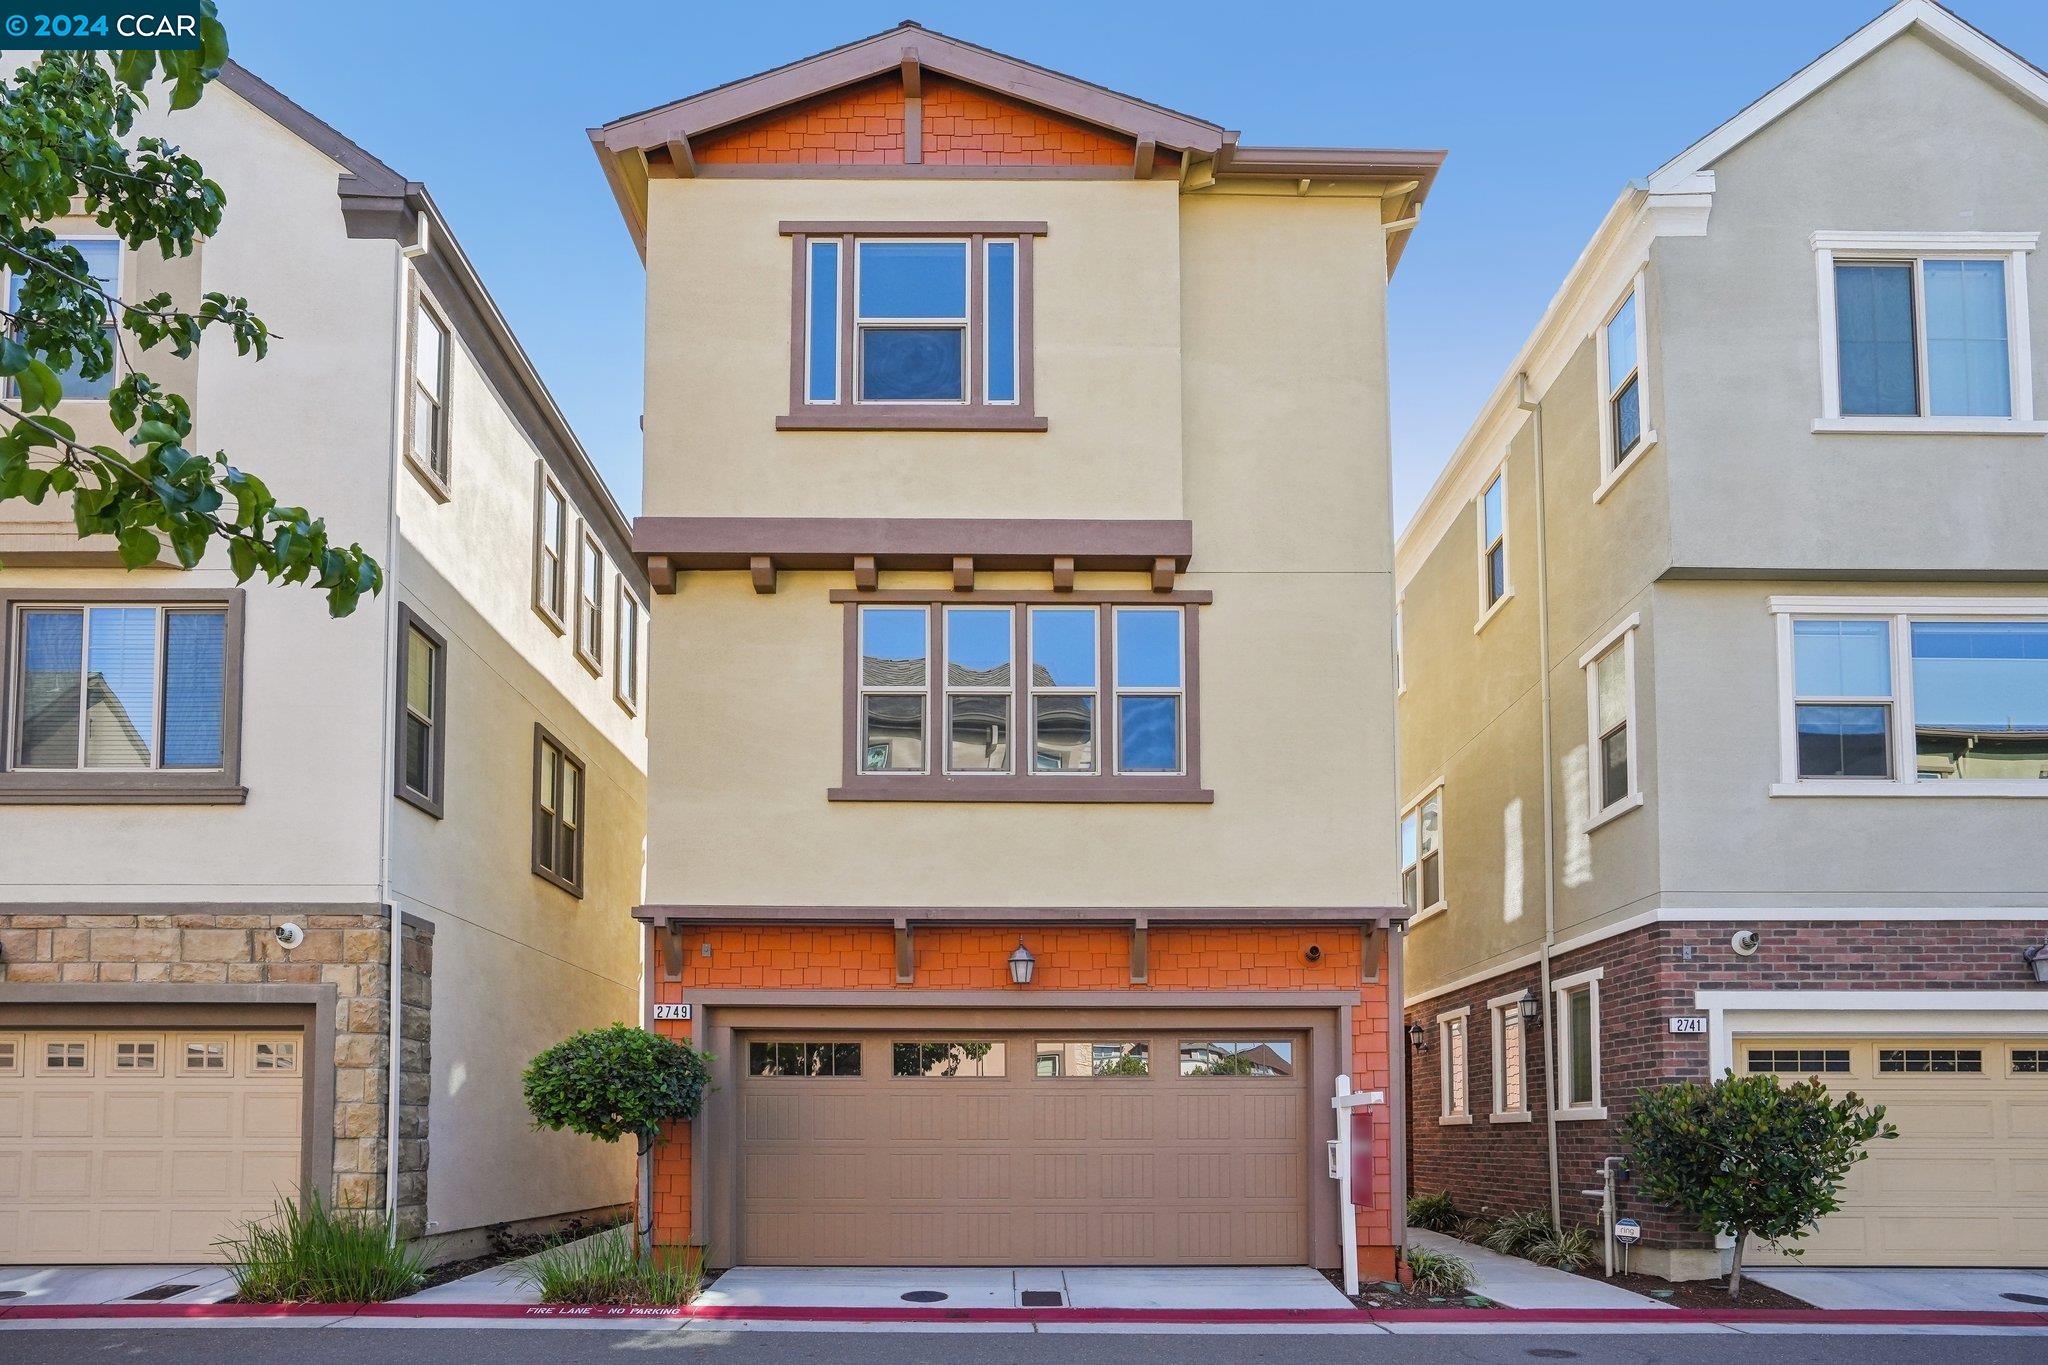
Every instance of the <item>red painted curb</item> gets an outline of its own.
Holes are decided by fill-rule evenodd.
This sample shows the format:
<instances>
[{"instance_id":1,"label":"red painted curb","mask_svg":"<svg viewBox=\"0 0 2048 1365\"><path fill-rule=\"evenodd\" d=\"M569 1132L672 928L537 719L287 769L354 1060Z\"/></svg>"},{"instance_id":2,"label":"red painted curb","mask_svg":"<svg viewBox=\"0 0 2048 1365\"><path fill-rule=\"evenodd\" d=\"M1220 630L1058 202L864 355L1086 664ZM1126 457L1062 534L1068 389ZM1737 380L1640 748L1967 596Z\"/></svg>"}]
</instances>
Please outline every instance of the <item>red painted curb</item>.
<instances>
[{"instance_id":1,"label":"red painted curb","mask_svg":"<svg viewBox=\"0 0 2048 1365\"><path fill-rule=\"evenodd\" d=\"M350 1317L449 1320L555 1320L690 1319L822 1323L1097 1323L1210 1325L1428 1323L1594 1325L1608 1324L1761 1323L1831 1326L1962 1326L2048 1328L2048 1312L1979 1310L1561 1309L1222 1309L823 1307L717 1305L690 1308L388 1303L356 1305L120 1304L97 1305L0 1305L0 1321L255 1318L296 1319Z\"/></svg>"}]
</instances>

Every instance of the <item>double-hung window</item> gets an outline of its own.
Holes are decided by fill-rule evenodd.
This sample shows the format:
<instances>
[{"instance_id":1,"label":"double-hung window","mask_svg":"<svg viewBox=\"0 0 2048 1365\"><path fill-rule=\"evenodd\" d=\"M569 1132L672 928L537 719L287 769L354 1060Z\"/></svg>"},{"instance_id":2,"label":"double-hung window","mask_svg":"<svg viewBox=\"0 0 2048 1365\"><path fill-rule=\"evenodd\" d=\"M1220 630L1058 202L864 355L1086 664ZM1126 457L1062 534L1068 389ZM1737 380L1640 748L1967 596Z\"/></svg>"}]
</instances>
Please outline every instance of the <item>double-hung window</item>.
<instances>
[{"instance_id":1,"label":"double-hung window","mask_svg":"<svg viewBox=\"0 0 2048 1365\"><path fill-rule=\"evenodd\" d=\"M1505 510L1505 469L1495 475L1479 499L1479 528L1482 619L1509 596Z\"/></svg>"},{"instance_id":2,"label":"double-hung window","mask_svg":"<svg viewBox=\"0 0 2048 1365\"><path fill-rule=\"evenodd\" d=\"M2026 290L2026 259L2039 234L1822 232L1814 235L1821 295L1823 409L1816 431L2009 431L2034 421Z\"/></svg>"},{"instance_id":3,"label":"double-hung window","mask_svg":"<svg viewBox=\"0 0 2048 1365\"><path fill-rule=\"evenodd\" d=\"M1440 1052L1440 1124L1470 1123L1468 1032L1470 1009L1465 1007L1438 1016Z\"/></svg>"},{"instance_id":4,"label":"double-hung window","mask_svg":"<svg viewBox=\"0 0 2048 1365\"><path fill-rule=\"evenodd\" d=\"M629 586L625 574L616 575L618 604L615 626L615 697L628 712L638 713L640 701L640 622L642 614L640 603Z\"/></svg>"},{"instance_id":5,"label":"double-hung window","mask_svg":"<svg viewBox=\"0 0 2048 1365\"><path fill-rule=\"evenodd\" d=\"M535 874L578 897L583 893L582 883L586 805L584 765L561 741L537 724L535 732L532 869Z\"/></svg>"},{"instance_id":6,"label":"double-hung window","mask_svg":"<svg viewBox=\"0 0 2048 1365\"><path fill-rule=\"evenodd\" d=\"M239 800L235 779L240 638L238 595L207 593L183 600L155 592L99 601L74 592L0 601L6 629L4 714L8 717L0 766L0 797L66 794L67 799L183 794L198 800Z\"/></svg>"},{"instance_id":7,"label":"double-hung window","mask_svg":"<svg viewBox=\"0 0 2048 1365\"><path fill-rule=\"evenodd\" d=\"M1413 917L1444 906L1442 830L1442 787L1438 786L1403 814L1399 831L1403 897Z\"/></svg>"},{"instance_id":8,"label":"double-hung window","mask_svg":"<svg viewBox=\"0 0 2048 1365\"><path fill-rule=\"evenodd\" d=\"M1837 792L2048 795L2048 602L2037 599L1777 599L1771 604L1779 620L1783 772L1776 793Z\"/></svg>"},{"instance_id":9,"label":"double-hung window","mask_svg":"<svg viewBox=\"0 0 2048 1365\"><path fill-rule=\"evenodd\" d=\"M446 686L446 641L401 603L398 715L399 732L395 795L438 819L443 814Z\"/></svg>"},{"instance_id":10,"label":"double-hung window","mask_svg":"<svg viewBox=\"0 0 2048 1365\"><path fill-rule=\"evenodd\" d=\"M926 428L1042 430L1046 424L1032 413L1031 241L1045 230L1043 223L783 223L796 245L796 295L789 413L777 421L782 428Z\"/></svg>"},{"instance_id":11,"label":"double-hung window","mask_svg":"<svg viewBox=\"0 0 2048 1365\"><path fill-rule=\"evenodd\" d=\"M832 791L835 799L1131 800L1204 801L1193 742L1194 603L1059 602L1023 600L871 602L857 591L843 597L854 613L848 697L852 751L843 786ZM936 761L927 749L929 728L936 728Z\"/></svg>"},{"instance_id":12,"label":"double-hung window","mask_svg":"<svg viewBox=\"0 0 2048 1365\"><path fill-rule=\"evenodd\" d=\"M1641 805L1636 743L1634 662L1635 634L1640 619L1632 615L1580 659L1587 686L1589 817L1595 822Z\"/></svg>"},{"instance_id":13,"label":"double-hung window","mask_svg":"<svg viewBox=\"0 0 2048 1365\"><path fill-rule=\"evenodd\" d=\"M580 661L594 674L602 673L603 662L603 611L606 562L601 545L596 535L585 526L581 529L578 540L577 602L575 628L575 651Z\"/></svg>"},{"instance_id":14,"label":"double-hung window","mask_svg":"<svg viewBox=\"0 0 2048 1365\"><path fill-rule=\"evenodd\" d=\"M449 331L424 295L415 293L410 322L411 383L408 392L407 455L437 496L447 497L449 472L447 409L450 358Z\"/></svg>"},{"instance_id":15,"label":"double-hung window","mask_svg":"<svg viewBox=\"0 0 2048 1365\"><path fill-rule=\"evenodd\" d=\"M1602 448L1601 491L1636 457L1657 439L1647 424L1644 391L1648 350L1639 312L1643 281L1639 275L1599 327L1596 359L1601 389L1600 427Z\"/></svg>"},{"instance_id":16,"label":"double-hung window","mask_svg":"<svg viewBox=\"0 0 2048 1365\"><path fill-rule=\"evenodd\" d=\"M1604 968L1553 982L1556 1031L1558 1097L1554 1108L1559 1119L1594 1119L1607 1117L1601 1102L1600 1016L1599 990Z\"/></svg>"},{"instance_id":17,"label":"double-hung window","mask_svg":"<svg viewBox=\"0 0 2048 1365\"><path fill-rule=\"evenodd\" d=\"M567 501L560 487L544 464L537 461L534 563L534 607L558 634L567 628L568 557L569 533Z\"/></svg>"},{"instance_id":18,"label":"double-hung window","mask_svg":"<svg viewBox=\"0 0 2048 1365\"><path fill-rule=\"evenodd\" d=\"M122 242L112 237L68 238L57 238L55 245L73 248L83 259L90 279L106 294L102 301L110 320L102 327L113 353L113 363L106 373L88 381L81 373L82 358L74 355L66 365L52 365L66 401L82 399L107 399L116 381L119 365L119 347L116 341L117 326L113 319L121 298ZM7 311L10 323L22 315L31 272L12 270L7 272ZM19 391L12 378L6 381L6 391L11 395ZM20 328L13 329L18 340Z\"/></svg>"}]
</instances>

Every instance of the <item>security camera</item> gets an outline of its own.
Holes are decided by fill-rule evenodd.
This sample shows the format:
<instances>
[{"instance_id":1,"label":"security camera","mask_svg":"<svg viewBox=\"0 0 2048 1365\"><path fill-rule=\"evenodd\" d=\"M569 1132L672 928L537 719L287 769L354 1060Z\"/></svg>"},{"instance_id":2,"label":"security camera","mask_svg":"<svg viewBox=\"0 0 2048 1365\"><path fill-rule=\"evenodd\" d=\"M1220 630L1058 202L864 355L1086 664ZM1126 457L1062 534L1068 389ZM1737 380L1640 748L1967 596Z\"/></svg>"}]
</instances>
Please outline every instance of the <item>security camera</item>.
<instances>
[{"instance_id":1,"label":"security camera","mask_svg":"<svg viewBox=\"0 0 2048 1365\"><path fill-rule=\"evenodd\" d=\"M304 939L304 929L296 923L288 922L277 926L273 931L275 939L282 948L290 950L300 946Z\"/></svg>"},{"instance_id":2,"label":"security camera","mask_svg":"<svg viewBox=\"0 0 2048 1365\"><path fill-rule=\"evenodd\" d=\"M1746 957L1754 955L1759 949L1761 941L1760 934L1751 928L1735 931L1730 940L1730 946L1736 954Z\"/></svg>"},{"instance_id":3,"label":"security camera","mask_svg":"<svg viewBox=\"0 0 2048 1365\"><path fill-rule=\"evenodd\" d=\"M1317 944L1310 944L1305 950L1304 954L1306 961L1312 964L1320 961L1323 956L1323 950Z\"/></svg>"}]
</instances>

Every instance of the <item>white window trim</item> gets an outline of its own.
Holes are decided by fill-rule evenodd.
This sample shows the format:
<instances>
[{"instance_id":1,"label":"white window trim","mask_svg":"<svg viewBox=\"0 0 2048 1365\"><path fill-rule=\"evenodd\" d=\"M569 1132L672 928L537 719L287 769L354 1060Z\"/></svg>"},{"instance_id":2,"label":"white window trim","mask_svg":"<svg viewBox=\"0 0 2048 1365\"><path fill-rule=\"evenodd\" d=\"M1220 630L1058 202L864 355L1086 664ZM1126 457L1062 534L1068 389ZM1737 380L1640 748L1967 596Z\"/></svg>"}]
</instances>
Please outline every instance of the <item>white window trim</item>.
<instances>
[{"instance_id":1,"label":"white window trim","mask_svg":"<svg viewBox=\"0 0 2048 1365\"><path fill-rule=\"evenodd\" d=\"M807 405L836 406L844 402L845 395L841 392L845 367L842 351L844 342L840 320L843 308L842 293L847 287L848 264L845 259L847 253L843 239L835 237L821 237L807 240L804 248L805 264L805 327L802 341L804 357L804 379L803 400ZM830 245L833 259L832 392L829 398L812 397L816 380L813 335L815 323L818 248Z\"/></svg>"},{"instance_id":2,"label":"white window trim","mask_svg":"<svg viewBox=\"0 0 2048 1365\"><path fill-rule=\"evenodd\" d=\"M1010 776L1018 760L1018 711L1017 606L1006 604L953 603L940 605L941 662L939 675L941 684L940 713L936 720L942 733L938 739L942 769L946 775L970 780ZM1004 616L1012 682L1004 686L970 686L953 684L951 677L951 623L955 614L966 612L984 613L999 612ZM955 698L994 697L1003 701L1007 736L1007 757L1002 767L990 769L957 769L952 766L952 711Z\"/></svg>"},{"instance_id":3,"label":"white window trim","mask_svg":"<svg viewBox=\"0 0 2048 1365\"><path fill-rule=\"evenodd\" d=\"M1600 983L1604 980L1604 966L1552 981L1555 1043L1559 1097L1553 1097L1553 1116L1559 1121L1604 1120L1608 1114L1603 1102ZM1567 1106L1554 1104L1568 1089L1572 1036L1566 994L1583 986L1590 994L1591 1063L1592 1103Z\"/></svg>"},{"instance_id":4,"label":"white window trim","mask_svg":"<svg viewBox=\"0 0 2048 1365\"><path fill-rule=\"evenodd\" d=\"M2048 780L1984 780L1919 782L1914 723L1910 624L1919 621L1981 618L2048 620L2048 598L1838 597L1772 596L1766 604L1776 621L1780 758L1778 780L1769 787L1771 797L1854 797L1950 799L2048 799ZM1890 625L1892 736L1892 779L1802 779L1798 773L1793 622L1801 618L1836 619L1848 618L1885 619Z\"/></svg>"},{"instance_id":5,"label":"white window trim","mask_svg":"<svg viewBox=\"0 0 2048 1365\"><path fill-rule=\"evenodd\" d=\"M1811 235L1816 270L1822 410L1811 429L1820 434L1922 434L2032 436L2048 434L2048 422L2035 421L2026 256L2038 247L2039 232L1878 232L1822 230ZM1834 266L1841 259L1999 259L2004 261L2011 417L1843 415L1841 405ZM1924 313L1918 302L1920 272L1915 268L1915 344L1921 406L1931 400L1925 374Z\"/></svg>"},{"instance_id":6,"label":"white window trim","mask_svg":"<svg viewBox=\"0 0 2048 1365\"><path fill-rule=\"evenodd\" d=\"M1024 603L1013 608L1024 615L1021 622L1026 656L1017 670L1023 682L1016 692L1021 713L1014 722L1022 743L1017 759L1032 776L1053 779L1093 778L1104 772L1102 693L1102 606L1093 605L1062 605L1055 603ZM1091 763L1087 769L1042 771L1036 766L1038 700L1063 696L1085 697L1092 702ZM1065 613L1088 618L1090 637L1091 683L1081 685L1037 684L1035 667L1036 625L1040 613Z\"/></svg>"},{"instance_id":7,"label":"white window trim","mask_svg":"<svg viewBox=\"0 0 2048 1365\"><path fill-rule=\"evenodd\" d=\"M1470 1085L1470 1053L1471 1049L1470 1006L1465 1006L1437 1015L1440 1070L1440 1125L1469 1125L1472 1121ZM1453 1024L1457 1025L1463 1044L1459 1062L1459 1081L1464 1097L1464 1108L1455 1110L1451 1108L1452 1086L1452 1060L1449 1042Z\"/></svg>"},{"instance_id":8,"label":"white window trim","mask_svg":"<svg viewBox=\"0 0 2048 1365\"><path fill-rule=\"evenodd\" d=\"M856 689L858 758L857 773L872 777L911 777L931 774L935 744L931 698L932 669L941 665L935 662L934 654L943 655L943 642L934 650L933 606L910 604L891 604L881 609L915 611L921 616L923 637L926 643L926 682L915 685L868 685L862 674L862 665L867 656L866 631L868 612L877 608L864 605L856 607L857 636L854 681ZM868 744L866 697L875 694L918 697L922 720L922 764L916 769L869 770L865 762Z\"/></svg>"},{"instance_id":9,"label":"white window trim","mask_svg":"<svg viewBox=\"0 0 2048 1365\"><path fill-rule=\"evenodd\" d=\"M56 244L61 245L83 241L105 241L115 243L118 248L115 275L114 300L107 303L110 316L109 326L119 330L129 288L129 251L118 234L102 231L54 231ZM105 379L110 386L118 386L126 370L121 343L117 340L114 348L113 363ZM61 404L82 403L106 404L110 401L107 395L66 395L61 400ZM6 307L14 271L0 267L0 307ZM10 377L2 387L7 395L17 395L19 391Z\"/></svg>"},{"instance_id":10,"label":"white window trim","mask_svg":"<svg viewBox=\"0 0 2048 1365\"><path fill-rule=\"evenodd\" d=\"M1630 614L1581 657L1578 664L1585 676L1587 714L1588 832L1644 805L1638 751L1639 734L1635 656L1635 638L1641 623L1639 613ZM1600 802L1600 790L1596 772L1599 737L1597 682L1593 665L1617 645L1623 647L1626 700L1627 751L1629 790L1624 798L1604 808Z\"/></svg>"},{"instance_id":11,"label":"white window trim","mask_svg":"<svg viewBox=\"0 0 2048 1365\"><path fill-rule=\"evenodd\" d=\"M1645 299L1646 270L1638 270L1600 319L1594 330L1596 391L1598 399L1599 459L1601 474L1591 500L1597 505L1604 501L1611 489L1647 455L1660 439L1650 420L1649 388L1650 372L1647 355L1648 317ZM1607 386L1608 366L1608 326L1632 297L1636 302L1636 376L1642 430L1635 448L1616 464L1609 465L1613 441L1612 395Z\"/></svg>"},{"instance_id":12,"label":"white window trim","mask_svg":"<svg viewBox=\"0 0 2048 1365\"><path fill-rule=\"evenodd\" d=\"M1534 1120L1530 1106L1529 1025L1521 1016L1520 1007L1527 994L1525 990L1488 999L1487 1006L1491 1022L1492 1068L1492 1111L1489 1117L1490 1123L1526 1123ZM1509 1108L1506 1103L1506 1036L1508 1015L1512 1011L1522 1039L1522 1066L1523 1104L1518 1108Z\"/></svg>"},{"instance_id":13,"label":"white window trim","mask_svg":"<svg viewBox=\"0 0 2048 1365\"><path fill-rule=\"evenodd\" d=\"M912 406L972 407L976 315L973 284L977 266L972 236L886 237L856 237L852 238L853 260L849 271L851 296L844 306L851 311L850 399L854 405L867 407ZM864 245L956 245L961 248L964 278L962 313L957 317L885 318L865 319L860 310L861 257ZM871 399L864 397L865 333L869 330L921 329L956 328L963 334L959 398Z\"/></svg>"},{"instance_id":14,"label":"white window trim","mask_svg":"<svg viewBox=\"0 0 2048 1365\"><path fill-rule=\"evenodd\" d=\"M1396 840L1396 856L1399 873L1405 874L1409 865L1403 859L1399 844L1401 824L1434 796L1439 797L1439 899L1429 905L1419 906L1408 922L1409 928L1446 909L1448 904L1447 821L1444 816L1441 798L1445 785L1444 778L1439 776L1413 800L1403 807L1397 819ZM1418 818L1418 858L1416 863L1419 895L1421 852L1421 830Z\"/></svg>"},{"instance_id":15,"label":"white window trim","mask_svg":"<svg viewBox=\"0 0 2048 1365\"><path fill-rule=\"evenodd\" d=\"M1020 239L1007 237L982 238L980 266L983 283L981 303L982 336L981 343L981 402L987 407L1020 407L1022 398L1019 350L1022 344L1022 248ZM990 398L993 348L988 333L988 320L992 314L994 296L993 271L988 267L995 247L1006 244L1012 249L1010 328L1012 367L1011 377L1012 398L998 400Z\"/></svg>"},{"instance_id":16,"label":"white window trim","mask_svg":"<svg viewBox=\"0 0 2048 1365\"><path fill-rule=\"evenodd\" d=\"M1478 601L1479 616L1473 628L1476 636L1515 595L1509 559L1507 466L1505 460L1483 484L1473 504L1477 545ZM1501 522L1499 544L1502 550L1503 590L1500 597L1489 603L1490 576L1488 568L1488 553L1491 547L1487 539L1485 503L1488 492L1497 485L1501 490Z\"/></svg>"},{"instance_id":17,"label":"white window trim","mask_svg":"<svg viewBox=\"0 0 2048 1365\"><path fill-rule=\"evenodd\" d=\"M1187 652L1187 619L1185 606L1139 606L1112 604L1103 609L1109 612L1110 648L1108 693L1113 714L1107 727L1113 747L1109 755L1109 771L1117 775L1144 778L1166 778L1184 776L1188 773L1189 720L1187 695L1190 663ZM1172 614L1176 635L1175 657L1179 660L1179 683L1174 686L1122 686L1120 676L1119 622L1126 613ZM1124 769L1121 747L1121 701L1126 697L1172 697L1176 703L1176 765L1172 770Z\"/></svg>"},{"instance_id":18,"label":"white window trim","mask_svg":"<svg viewBox=\"0 0 2048 1365\"><path fill-rule=\"evenodd\" d=\"M638 715L640 705L642 636L641 624L647 612L632 591L623 572L613 574L616 591L615 614L612 633L615 665L614 698L629 715Z\"/></svg>"},{"instance_id":19,"label":"white window trim","mask_svg":"<svg viewBox=\"0 0 2048 1365\"><path fill-rule=\"evenodd\" d=\"M605 617L604 584L608 563L601 540L588 523L578 519L573 540L575 557L573 627L573 653L593 677L603 676L604 668ZM590 580L593 576L593 556L595 585Z\"/></svg>"}]
</instances>

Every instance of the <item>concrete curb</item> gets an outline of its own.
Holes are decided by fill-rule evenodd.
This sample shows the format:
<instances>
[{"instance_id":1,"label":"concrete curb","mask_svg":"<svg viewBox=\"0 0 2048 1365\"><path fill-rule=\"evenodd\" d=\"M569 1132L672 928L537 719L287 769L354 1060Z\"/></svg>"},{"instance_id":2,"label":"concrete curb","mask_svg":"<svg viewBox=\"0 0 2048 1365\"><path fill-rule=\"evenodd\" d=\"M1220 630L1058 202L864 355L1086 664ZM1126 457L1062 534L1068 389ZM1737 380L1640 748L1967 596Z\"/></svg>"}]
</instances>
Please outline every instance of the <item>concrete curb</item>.
<instances>
[{"instance_id":1,"label":"concrete curb","mask_svg":"<svg viewBox=\"0 0 2048 1365\"><path fill-rule=\"evenodd\" d=\"M2048 1311L1870 1310L1534 1309L1348 1309L888 1308L713 1305L680 1308L479 1304L381 1304L350 1305L142 1304L0 1306L0 1322L261 1319L278 1320L351 1318L492 1321L738 1320L760 1322L876 1324L1004 1324L1359 1325L1411 1323L1598 1325L1636 1324L1791 1325L1855 1327L1945 1327L2048 1328Z\"/></svg>"}]
</instances>

